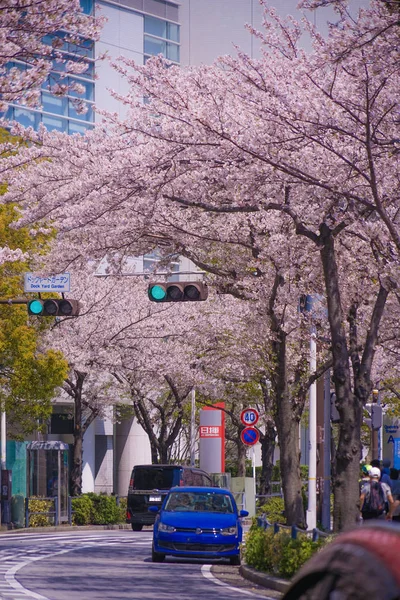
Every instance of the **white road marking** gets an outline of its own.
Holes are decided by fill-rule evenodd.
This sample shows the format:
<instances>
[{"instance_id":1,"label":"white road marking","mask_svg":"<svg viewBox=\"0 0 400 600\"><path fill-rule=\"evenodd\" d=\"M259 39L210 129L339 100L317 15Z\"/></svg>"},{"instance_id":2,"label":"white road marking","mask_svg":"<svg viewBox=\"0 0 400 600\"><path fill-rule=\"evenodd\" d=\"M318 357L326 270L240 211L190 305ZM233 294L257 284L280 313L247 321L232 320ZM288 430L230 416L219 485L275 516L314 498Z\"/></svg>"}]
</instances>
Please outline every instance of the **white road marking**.
<instances>
[{"instance_id":1,"label":"white road marking","mask_svg":"<svg viewBox=\"0 0 400 600\"><path fill-rule=\"evenodd\" d=\"M265 596L261 596L252 592L248 590L244 590L243 588L237 588L230 585L220 580L213 576L211 572L211 565L203 565L201 568L201 572L204 577L217 585L223 586L227 589L257 598L262 598L265 600L277 600L270 597Z\"/></svg>"},{"instance_id":2,"label":"white road marking","mask_svg":"<svg viewBox=\"0 0 400 600\"><path fill-rule=\"evenodd\" d=\"M71 540L69 537L69 543L74 546L63 550L50 552L46 552L42 555L38 556L27 556L28 552L32 552L32 549L26 551L24 556L18 562L14 561L4 574L4 580L8 585L14 589L14 595L12 600L17 600L15 593L24 594L20 598L30 597L36 600L50 600L50 599L27 589L16 580L15 576L18 571L33 562L45 559L70 552L87 547L88 548L95 546L103 546L114 545L124 543L129 543L135 545L142 545L144 540L140 540L136 538L132 538L129 540L121 540L111 537L107 539L96 537L93 543L93 537L86 536L86 540L82 539ZM0 589L0 597L8 593ZM143 561L134 561L141 565ZM57 536L57 541L64 539ZM7 557L10 563L10 557Z\"/></svg>"}]
</instances>

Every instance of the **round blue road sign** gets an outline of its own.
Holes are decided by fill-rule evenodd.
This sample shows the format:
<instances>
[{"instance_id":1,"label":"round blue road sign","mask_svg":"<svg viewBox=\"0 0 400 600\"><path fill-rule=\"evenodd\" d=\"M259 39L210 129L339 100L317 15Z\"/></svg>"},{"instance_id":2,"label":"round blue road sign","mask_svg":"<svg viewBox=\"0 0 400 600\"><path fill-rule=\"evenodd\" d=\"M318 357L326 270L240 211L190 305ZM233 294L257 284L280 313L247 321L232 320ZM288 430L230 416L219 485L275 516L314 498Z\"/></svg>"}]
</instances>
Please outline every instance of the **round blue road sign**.
<instances>
[{"instance_id":1,"label":"round blue road sign","mask_svg":"<svg viewBox=\"0 0 400 600\"><path fill-rule=\"evenodd\" d=\"M259 440L259 434L258 430L253 427L247 427L242 430L241 435L241 441L246 445L252 446L252 445L256 444Z\"/></svg>"}]
</instances>

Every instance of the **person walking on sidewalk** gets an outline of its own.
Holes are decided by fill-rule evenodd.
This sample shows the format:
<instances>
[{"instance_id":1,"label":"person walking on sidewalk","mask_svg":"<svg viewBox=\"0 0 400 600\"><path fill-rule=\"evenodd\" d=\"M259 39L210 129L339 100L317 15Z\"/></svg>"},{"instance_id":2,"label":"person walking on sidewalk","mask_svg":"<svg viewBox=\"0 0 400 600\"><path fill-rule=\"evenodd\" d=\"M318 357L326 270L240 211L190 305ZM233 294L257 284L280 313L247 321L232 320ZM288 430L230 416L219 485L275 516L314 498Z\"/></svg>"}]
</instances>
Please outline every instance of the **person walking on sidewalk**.
<instances>
[{"instance_id":1,"label":"person walking on sidewalk","mask_svg":"<svg viewBox=\"0 0 400 600\"><path fill-rule=\"evenodd\" d=\"M380 481L381 473L379 468L375 467L371 467L369 474L369 482L366 482L362 487L360 497L360 502L361 516L363 521L372 519L383 518L392 519L392 514L391 508L394 502L390 487L387 484Z\"/></svg>"}]
</instances>

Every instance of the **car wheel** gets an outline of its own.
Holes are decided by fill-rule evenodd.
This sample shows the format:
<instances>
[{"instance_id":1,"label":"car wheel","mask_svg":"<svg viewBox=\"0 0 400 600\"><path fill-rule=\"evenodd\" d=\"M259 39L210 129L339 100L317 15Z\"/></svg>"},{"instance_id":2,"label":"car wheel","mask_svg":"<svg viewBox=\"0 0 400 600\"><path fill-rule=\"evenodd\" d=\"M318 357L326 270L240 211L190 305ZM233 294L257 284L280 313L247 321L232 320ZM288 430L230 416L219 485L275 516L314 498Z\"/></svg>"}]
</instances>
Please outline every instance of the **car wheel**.
<instances>
[{"instance_id":1,"label":"car wheel","mask_svg":"<svg viewBox=\"0 0 400 600\"><path fill-rule=\"evenodd\" d=\"M238 555L230 557L230 564L234 566L239 566L241 564L241 560L240 555Z\"/></svg>"},{"instance_id":2,"label":"car wheel","mask_svg":"<svg viewBox=\"0 0 400 600\"><path fill-rule=\"evenodd\" d=\"M159 553L154 551L154 546L152 546L152 562L160 563L164 561L165 557L165 554Z\"/></svg>"},{"instance_id":3,"label":"car wheel","mask_svg":"<svg viewBox=\"0 0 400 600\"><path fill-rule=\"evenodd\" d=\"M143 527L143 525L141 524L135 523L131 523L132 530L135 531L141 531Z\"/></svg>"}]
</instances>

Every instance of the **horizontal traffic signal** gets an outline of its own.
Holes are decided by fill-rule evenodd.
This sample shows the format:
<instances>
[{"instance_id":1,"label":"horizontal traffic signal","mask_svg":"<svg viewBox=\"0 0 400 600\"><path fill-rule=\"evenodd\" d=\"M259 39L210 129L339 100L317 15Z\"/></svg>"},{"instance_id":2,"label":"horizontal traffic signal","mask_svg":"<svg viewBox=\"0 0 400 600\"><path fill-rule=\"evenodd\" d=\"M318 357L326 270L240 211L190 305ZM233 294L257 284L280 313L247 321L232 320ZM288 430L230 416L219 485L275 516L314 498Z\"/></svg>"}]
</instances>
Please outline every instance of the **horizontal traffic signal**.
<instances>
[{"instance_id":1,"label":"horizontal traffic signal","mask_svg":"<svg viewBox=\"0 0 400 600\"><path fill-rule=\"evenodd\" d=\"M208 289L206 284L201 282L171 282L167 283L151 283L148 287L148 296L151 301L156 302L174 302L197 301L203 301L207 299L208 295Z\"/></svg>"},{"instance_id":2,"label":"horizontal traffic signal","mask_svg":"<svg viewBox=\"0 0 400 600\"><path fill-rule=\"evenodd\" d=\"M28 302L27 306L29 315L39 316L54 317L58 316L63 317L74 316L78 316L80 311L80 304L78 300L64 299L48 299L44 300L40 299L35 299Z\"/></svg>"}]
</instances>

